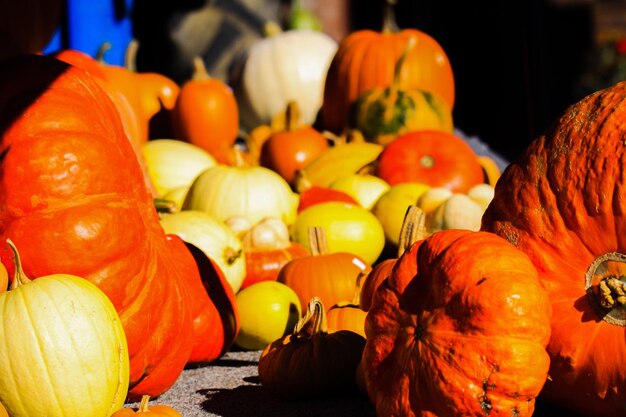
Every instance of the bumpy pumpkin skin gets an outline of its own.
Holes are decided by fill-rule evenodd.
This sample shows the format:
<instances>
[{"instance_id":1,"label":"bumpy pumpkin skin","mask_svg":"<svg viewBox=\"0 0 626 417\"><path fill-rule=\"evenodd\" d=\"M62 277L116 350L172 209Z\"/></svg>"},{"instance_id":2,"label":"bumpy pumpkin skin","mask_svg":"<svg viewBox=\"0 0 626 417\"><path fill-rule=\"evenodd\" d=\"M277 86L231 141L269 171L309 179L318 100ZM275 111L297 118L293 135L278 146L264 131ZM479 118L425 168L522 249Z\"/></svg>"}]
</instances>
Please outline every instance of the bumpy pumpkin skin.
<instances>
[{"instance_id":1,"label":"bumpy pumpkin skin","mask_svg":"<svg viewBox=\"0 0 626 417\"><path fill-rule=\"evenodd\" d=\"M594 279L588 296L586 289L586 275L594 260L606 253L626 253L626 243L623 232L626 228L626 180L624 173L626 154L624 147L626 108L626 84L620 83L608 89L590 95L568 109L545 134L536 139L517 160L506 169L496 186L494 199L483 216L482 229L498 233L528 254L540 273L540 279L553 301L552 335L548 349L552 359L550 371L551 380L547 382L542 395L564 406L585 414L597 416L623 416L626 402L626 331L623 325L611 324L602 318L608 312L597 306L598 278ZM614 263L618 277L624 274L624 261ZM608 316L623 317L624 309L616 308Z\"/></svg>"},{"instance_id":2,"label":"bumpy pumpkin skin","mask_svg":"<svg viewBox=\"0 0 626 417\"><path fill-rule=\"evenodd\" d=\"M10 238L20 249L28 276L45 276L59 271L83 277L96 284L112 301L120 317L127 336L130 360L130 398L138 398L143 394L160 395L174 383L187 362L193 342L191 311L182 301L188 297L186 286L178 283L182 265L194 261L190 254L169 242L159 223L150 193L143 180L142 174L113 103L95 80L81 70L49 57L31 55L5 63L0 70L0 151L3 155L0 170L0 239ZM5 251L1 259L10 267L11 255Z\"/></svg>"},{"instance_id":3,"label":"bumpy pumpkin skin","mask_svg":"<svg viewBox=\"0 0 626 417\"><path fill-rule=\"evenodd\" d=\"M550 335L550 303L538 280L536 271L526 255L494 234L457 230L446 230L414 243L397 261L390 276L377 289L365 323L367 339L362 362L367 390L379 416L532 416L534 402L546 379L549 361L545 348Z\"/></svg>"}]
</instances>

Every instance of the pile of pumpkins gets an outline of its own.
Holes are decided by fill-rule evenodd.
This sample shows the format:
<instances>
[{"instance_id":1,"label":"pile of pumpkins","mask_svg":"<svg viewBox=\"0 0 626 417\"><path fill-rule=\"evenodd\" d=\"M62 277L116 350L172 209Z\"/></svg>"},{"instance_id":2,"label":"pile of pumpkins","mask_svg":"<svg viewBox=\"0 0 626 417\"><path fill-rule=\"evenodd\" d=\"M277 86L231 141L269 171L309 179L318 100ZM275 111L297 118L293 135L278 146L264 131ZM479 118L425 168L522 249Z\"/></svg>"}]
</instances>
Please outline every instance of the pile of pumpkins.
<instances>
[{"instance_id":1,"label":"pile of pumpkins","mask_svg":"<svg viewBox=\"0 0 626 417\"><path fill-rule=\"evenodd\" d=\"M149 411L149 400L167 392L187 365L209 365L237 345L244 349L253 345L242 330L240 293L272 281L294 292L297 315L286 332L262 346L258 367L261 384L277 396L292 400L365 393L379 416L532 416L537 397L586 416L623 416L626 399L626 372L620 365L626 354L626 255L621 232L626 212L624 130L626 83L600 91L571 106L501 174L493 159L475 154L453 129L454 82L450 63L436 40L414 28L396 31L386 26L382 31L358 30L337 44L322 33L308 30L277 31L251 48L241 75L230 84L210 77L199 58L193 78L179 86L161 74L142 73L98 61L78 51L66 50L52 56L4 52L0 68L0 313L0 412L13 416L122 416L136 413L124 403L142 401L137 413ZM172 138L151 138L150 123L162 111L170 117ZM153 404L152 409L177 416L177 411Z\"/></svg>"}]
</instances>

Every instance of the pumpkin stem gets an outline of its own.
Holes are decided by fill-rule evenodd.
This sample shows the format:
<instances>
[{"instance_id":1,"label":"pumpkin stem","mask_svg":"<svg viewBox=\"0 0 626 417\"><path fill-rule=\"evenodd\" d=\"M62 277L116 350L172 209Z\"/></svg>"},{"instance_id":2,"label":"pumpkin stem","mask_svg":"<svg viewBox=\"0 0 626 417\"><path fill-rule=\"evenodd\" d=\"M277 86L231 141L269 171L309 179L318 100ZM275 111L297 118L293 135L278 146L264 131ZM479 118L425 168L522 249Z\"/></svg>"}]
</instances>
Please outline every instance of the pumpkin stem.
<instances>
[{"instance_id":1,"label":"pumpkin stem","mask_svg":"<svg viewBox=\"0 0 626 417\"><path fill-rule=\"evenodd\" d=\"M265 38L266 37L272 37L278 35L283 32L281 26L277 23L273 21L268 21L264 26L263 30Z\"/></svg>"},{"instance_id":2,"label":"pumpkin stem","mask_svg":"<svg viewBox=\"0 0 626 417\"><path fill-rule=\"evenodd\" d=\"M148 395L143 395L138 409L137 412L140 413L140 412L144 413L149 411L148 405L149 405L150 396Z\"/></svg>"},{"instance_id":3,"label":"pumpkin stem","mask_svg":"<svg viewBox=\"0 0 626 417\"><path fill-rule=\"evenodd\" d=\"M414 242L425 239L428 235L425 224L426 215L419 207L412 205L407 208L401 228L399 239L398 251L397 255L398 259Z\"/></svg>"},{"instance_id":4,"label":"pumpkin stem","mask_svg":"<svg viewBox=\"0 0 626 417\"><path fill-rule=\"evenodd\" d=\"M400 30L397 24L395 16L395 5L397 4L397 0L386 0L384 7L383 14L383 26L381 32L384 33L396 33Z\"/></svg>"},{"instance_id":5,"label":"pumpkin stem","mask_svg":"<svg viewBox=\"0 0 626 417\"><path fill-rule=\"evenodd\" d=\"M193 71L192 80L197 81L207 80L211 78L207 70L204 62L202 58L196 55L193 59Z\"/></svg>"},{"instance_id":6,"label":"pumpkin stem","mask_svg":"<svg viewBox=\"0 0 626 417\"><path fill-rule=\"evenodd\" d=\"M297 129L299 125L300 115L299 107L295 99L288 102L285 112L285 131L291 132Z\"/></svg>"},{"instance_id":7,"label":"pumpkin stem","mask_svg":"<svg viewBox=\"0 0 626 417\"><path fill-rule=\"evenodd\" d=\"M320 298L316 296L311 298L308 304L306 313L296 324L294 328L293 335L293 339L310 339L318 334L324 334L328 333L325 308Z\"/></svg>"},{"instance_id":8,"label":"pumpkin stem","mask_svg":"<svg viewBox=\"0 0 626 417\"><path fill-rule=\"evenodd\" d=\"M28 278L24 272L23 269L20 256L18 251L16 247L13 242L9 239L6 240L12 251L14 255L15 270L13 282L11 283L10 290L14 290L20 286L31 282L31 279Z\"/></svg>"},{"instance_id":9,"label":"pumpkin stem","mask_svg":"<svg viewBox=\"0 0 626 417\"><path fill-rule=\"evenodd\" d=\"M591 264L585 276L585 288L587 292L588 299L597 314L607 323L623 327L626 327L626 255L618 252L610 252L597 257Z\"/></svg>"},{"instance_id":10,"label":"pumpkin stem","mask_svg":"<svg viewBox=\"0 0 626 417\"><path fill-rule=\"evenodd\" d=\"M413 48L417 41L414 36L410 36L407 40L407 44L402 54L396 63L395 62L393 81L391 87L392 91L397 91L400 83L400 78L404 64L408 55Z\"/></svg>"},{"instance_id":11,"label":"pumpkin stem","mask_svg":"<svg viewBox=\"0 0 626 417\"><path fill-rule=\"evenodd\" d=\"M139 47L139 41L133 38L129 43L126 49L124 57L124 67L128 70L134 73L137 72L136 63L136 58Z\"/></svg>"},{"instance_id":12,"label":"pumpkin stem","mask_svg":"<svg viewBox=\"0 0 626 417\"><path fill-rule=\"evenodd\" d=\"M325 233L323 227L319 226L312 226L308 228L308 234L310 250L311 256L316 256L323 255L328 253L328 244Z\"/></svg>"},{"instance_id":13,"label":"pumpkin stem","mask_svg":"<svg viewBox=\"0 0 626 417\"><path fill-rule=\"evenodd\" d=\"M99 63L105 63L104 56L104 55L108 50L112 48L112 44L108 42L104 42L100 47L97 52L95 58Z\"/></svg>"}]
</instances>

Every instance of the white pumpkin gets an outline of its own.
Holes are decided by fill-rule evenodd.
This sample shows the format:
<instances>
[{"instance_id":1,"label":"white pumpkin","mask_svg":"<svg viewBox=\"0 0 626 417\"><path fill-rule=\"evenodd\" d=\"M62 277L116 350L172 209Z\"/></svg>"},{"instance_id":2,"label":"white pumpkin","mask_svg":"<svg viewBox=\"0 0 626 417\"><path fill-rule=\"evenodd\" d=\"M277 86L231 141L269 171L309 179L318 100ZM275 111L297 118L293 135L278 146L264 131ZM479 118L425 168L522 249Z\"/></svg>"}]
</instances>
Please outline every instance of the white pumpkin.
<instances>
[{"instance_id":1,"label":"white pumpkin","mask_svg":"<svg viewBox=\"0 0 626 417\"><path fill-rule=\"evenodd\" d=\"M182 205L182 210L199 210L209 214L218 220L225 222L233 217L242 216L248 219L251 224L255 224L267 217L274 217L282 220L288 225L293 224L297 215L299 196L292 191L288 183L276 172L262 166L235 166L217 165L201 173L193 182Z\"/></svg>"},{"instance_id":2,"label":"white pumpkin","mask_svg":"<svg viewBox=\"0 0 626 417\"><path fill-rule=\"evenodd\" d=\"M241 73L233 77L232 83L240 110L240 118L242 126L249 130L262 124L267 124L271 122L272 117L285 109L289 101L295 100L299 106L302 124L313 124L322 103L325 80L330 63L337 49L336 41L323 32L304 29L283 31L279 29L269 30L268 36L258 41L250 47L243 63Z\"/></svg>"}]
</instances>

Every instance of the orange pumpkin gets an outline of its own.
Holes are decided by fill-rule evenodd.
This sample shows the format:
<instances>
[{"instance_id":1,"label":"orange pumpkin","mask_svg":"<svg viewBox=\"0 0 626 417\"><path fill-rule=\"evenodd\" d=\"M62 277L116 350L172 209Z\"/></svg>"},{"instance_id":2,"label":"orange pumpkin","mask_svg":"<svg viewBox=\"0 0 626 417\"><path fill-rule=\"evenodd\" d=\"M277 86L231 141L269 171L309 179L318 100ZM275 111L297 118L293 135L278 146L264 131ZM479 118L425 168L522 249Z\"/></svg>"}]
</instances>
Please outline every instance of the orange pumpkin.
<instances>
[{"instance_id":1,"label":"orange pumpkin","mask_svg":"<svg viewBox=\"0 0 626 417\"><path fill-rule=\"evenodd\" d=\"M367 340L362 363L368 395L380 416L403 415L427 417L503 415L528 416L533 415L535 399L546 381L550 359L545 349L550 336L551 307L547 294L540 285L537 272L527 256L505 240L491 233L447 229L415 244L397 262L392 273L377 290L365 324Z\"/></svg>"},{"instance_id":2,"label":"orange pumpkin","mask_svg":"<svg viewBox=\"0 0 626 417\"><path fill-rule=\"evenodd\" d=\"M293 187L295 186L296 173L305 167L330 147L324 135L309 125L300 124L297 102L289 101L286 111L286 126L284 130L273 132L261 146L259 164L273 170L278 173Z\"/></svg>"},{"instance_id":3,"label":"orange pumpkin","mask_svg":"<svg viewBox=\"0 0 626 417\"><path fill-rule=\"evenodd\" d=\"M626 225L626 180L624 173L626 154L624 147L626 108L626 83L622 82L586 97L566 110L555 122L552 127L528 146L523 154L506 169L497 183L494 198L483 217L482 228L502 236L528 254L539 272L542 284L549 294L553 304L552 335L547 349L551 357L550 378L542 393L545 398L575 412L595 416L623 416L626 402L626 370L621 364L626 358L626 310L623 281L626 274L626 243L623 235Z\"/></svg>"},{"instance_id":4,"label":"orange pumpkin","mask_svg":"<svg viewBox=\"0 0 626 417\"><path fill-rule=\"evenodd\" d=\"M268 345L261 354L258 364L258 374L262 385L278 397L290 400L320 398L357 393L356 372L363 350L364 338L354 332L345 330L328 333L325 312L325 307L318 297L313 297L307 304L308 308L304 316L297 323L292 333Z\"/></svg>"},{"instance_id":5,"label":"orange pumpkin","mask_svg":"<svg viewBox=\"0 0 626 417\"><path fill-rule=\"evenodd\" d=\"M24 55L4 63L0 70L0 149L3 156L0 165L0 241L8 237L22 248L22 257L29 276L43 276L60 271L84 277L98 286L111 300L118 312L126 333L130 358L130 398L137 398L144 394L160 395L174 383L186 364L194 341L193 316L186 301L191 295L184 274L190 274L201 280L190 251L167 238L162 228L130 143L125 136L116 108L100 85L84 71L47 56ZM12 264L12 255L6 251L0 255L9 269ZM193 295L210 302L207 293L199 292Z\"/></svg>"},{"instance_id":6,"label":"orange pumpkin","mask_svg":"<svg viewBox=\"0 0 626 417\"><path fill-rule=\"evenodd\" d=\"M367 262L357 255L346 252L328 253L328 249L324 231L320 226L309 229L310 255L292 260L282 267L278 274L277 281L287 285L297 294L302 305L307 305L310 299L316 296L320 298L324 305L329 307L342 301L351 299L355 293L356 285L356 277L363 272L368 272L372 268Z\"/></svg>"},{"instance_id":7,"label":"orange pumpkin","mask_svg":"<svg viewBox=\"0 0 626 417\"><path fill-rule=\"evenodd\" d=\"M149 406L150 396L146 395L142 397L139 407L135 410L130 408L124 408L113 413L111 417L120 417L135 416L140 413L146 415L146 417L182 417L182 415L172 407L165 405L155 405Z\"/></svg>"},{"instance_id":8,"label":"orange pumpkin","mask_svg":"<svg viewBox=\"0 0 626 417\"><path fill-rule=\"evenodd\" d=\"M206 150L214 156L219 162L226 163L228 151L233 147L239 131L239 112L237 103L231 88L226 84L218 79L210 77L201 58L197 57L194 60L194 72L192 78L186 81L183 85L172 112L172 127L177 138L187 141Z\"/></svg>"},{"instance_id":9,"label":"orange pumpkin","mask_svg":"<svg viewBox=\"0 0 626 417\"><path fill-rule=\"evenodd\" d=\"M416 182L428 184L432 187L442 187L458 192L465 193L473 186L484 182L484 174L476 155L469 145L452 133L432 130L410 132L399 136L396 140L385 147L378 157L375 169L375 174L391 185L406 182Z\"/></svg>"},{"instance_id":10,"label":"orange pumpkin","mask_svg":"<svg viewBox=\"0 0 626 417\"><path fill-rule=\"evenodd\" d=\"M354 31L342 40L332 60L325 80L323 102L321 111L322 121L325 128L337 134L342 132L348 125L351 107L358 97L365 92L376 87L385 88L392 84L395 64L402 55L409 39L413 36L417 41L415 46L406 57L399 79L399 86L404 89L411 90L415 89L427 91L437 94L452 109L454 105L455 90L453 72L447 55L437 41L429 35L417 29L407 29L397 31L388 3L388 15L383 28L380 32L367 29Z\"/></svg>"}]
</instances>

